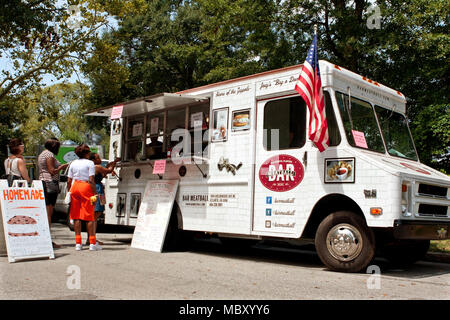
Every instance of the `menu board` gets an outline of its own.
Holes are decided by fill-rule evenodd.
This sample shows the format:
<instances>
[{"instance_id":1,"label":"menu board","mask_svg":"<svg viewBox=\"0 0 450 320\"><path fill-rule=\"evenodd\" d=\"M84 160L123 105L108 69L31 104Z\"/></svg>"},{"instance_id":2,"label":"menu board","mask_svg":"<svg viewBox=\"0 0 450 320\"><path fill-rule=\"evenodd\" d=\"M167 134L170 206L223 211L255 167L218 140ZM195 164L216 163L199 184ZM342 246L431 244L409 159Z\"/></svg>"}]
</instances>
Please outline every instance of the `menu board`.
<instances>
[{"instance_id":1,"label":"menu board","mask_svg":"<svg viewBox=\"0 0 450 320\"><path fill-rule=\"evenodd\" d=\"M135 229L132 240L131 247L141 249L157 252L161 252L164 242L178 186L179 180L153 180L147 182L144 194L139 211Z\"/></svg>"},{"instance_id":2,"label":"menu board","mask_svg":"<svg viewBox=\"0 0 450 320\"><path fill-rule=\"evenodd\" d=\"M9 262L14 262L19 259L26 259L42 257L49 257L53 260L54 256L46 209L42 181L35 180L30 188L19 186L20 180L16 180L11 188L9 188L6 180L0 180L0 205L5 238Z\"/></svg>"}]
</instances>

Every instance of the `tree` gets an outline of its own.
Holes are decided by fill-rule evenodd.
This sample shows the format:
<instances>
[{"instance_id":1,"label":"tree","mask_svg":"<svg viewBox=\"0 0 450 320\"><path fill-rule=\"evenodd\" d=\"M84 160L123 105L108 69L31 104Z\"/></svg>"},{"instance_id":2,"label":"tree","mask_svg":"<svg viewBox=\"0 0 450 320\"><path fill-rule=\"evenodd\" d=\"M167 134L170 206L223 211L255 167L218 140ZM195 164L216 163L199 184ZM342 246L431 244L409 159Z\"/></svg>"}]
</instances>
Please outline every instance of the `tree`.
<instances>
[{"instance_id":1,"label":"tree","mask_svg":"<svg viewBox=\"0 0 450 320\"><path fill-rule=\"evenodd\" d=\"M0 100L9 94L14 94L40 83L43 73L50 73L60 79L64 76L70 75L74 70L74 59L81 58L76 54L81 54L86 50L86 46L96 37L96 31L106 24L105 17L97 15L95 1L91 2L86 0L80 1L78 5L69 7L72 12L66 8L56 6L53 1L48 0L38 1L30 1L14 0L5 2L2 12L0 27L0 54L8 63L10 68L2 70L2 76L0 80Z\"/></svg>"},{"instance_id":2,"label":"tree","mask_svg":"<svg viewBox=\"0 0 450 320\"><path fill-rule=\"evenodd\" d=\"M108 145L109 137L109 131L105 127L95 130L90 127L87 119L84 115L88 106L87 101L90 93L88 87L80 83L62 83L47 87L29 93L22 101L24 111L23 115L24 121L19 130L23 133L27 145L36 147L32 153L35 154L39 151L37 147L43 145L46 140L51 137L55 137L62 141L67 140L71 140L77 143L85 142L91 144L97 143L91 139L94 134L100 136L103 143Z\"/></svg>"},{"instance_id":3,"label":"tree","mask_svg":"<svg viewBox=\"0 0 450 320\"><path fill-rule=\"evenodd\" d=\"M287 41L283 36L278 34L276 29L270 29L277 11L274 3L268 0L248 1L218 1L214 2L203 0L199 1L149 1L138 8L133 8L133 14L118 15L119 26L116 30L104 35L102 39L96 42L94 51L83 68L91 82L95 103L102 105L110 105L123 100L165 91L172 92L205 84L279 67L286 61ZM118 73L119 77L114 76L114 72Z\"/></svg>"}]
</instances>

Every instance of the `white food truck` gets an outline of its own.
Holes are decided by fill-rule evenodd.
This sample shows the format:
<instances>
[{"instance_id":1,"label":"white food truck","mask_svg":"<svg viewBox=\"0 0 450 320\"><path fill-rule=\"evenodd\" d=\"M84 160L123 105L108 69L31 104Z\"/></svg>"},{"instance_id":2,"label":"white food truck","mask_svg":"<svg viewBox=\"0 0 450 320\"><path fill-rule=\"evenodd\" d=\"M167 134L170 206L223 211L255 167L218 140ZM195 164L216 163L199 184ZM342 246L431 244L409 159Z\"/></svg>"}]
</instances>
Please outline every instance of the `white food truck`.
<instances>
[{"instance_id":1,"label":"white food truck","mask_svg":"<svg viewBox=\"0 0 450 320\"><path fill-rule=\"evenodd\" d=\"M223 239L231 238L287 241L293 243L309 240L314 243L320 259L329 269L355 273L368 266L377 251L395 263L412 263L425 256L431 239L447 239L450 222L449 197L450 177L420 163L405 116L406 100L402 93L321 59L320 66L326 108L330 145L323 153L307 138L309 113L303 100L294 89L302 65L284 68L212 84L175 93L163 93L121 103L121 117L112 121L109 159L123 158L117 170L121 180L111 177L106 180L106 224L135 225L147 181L152 179L179 180L169 230L210 232ZM111 116L115 105L86 113L92 116ZM154 161L166 159L164 174L153 174Z\"/></svg>"}]
</instances>

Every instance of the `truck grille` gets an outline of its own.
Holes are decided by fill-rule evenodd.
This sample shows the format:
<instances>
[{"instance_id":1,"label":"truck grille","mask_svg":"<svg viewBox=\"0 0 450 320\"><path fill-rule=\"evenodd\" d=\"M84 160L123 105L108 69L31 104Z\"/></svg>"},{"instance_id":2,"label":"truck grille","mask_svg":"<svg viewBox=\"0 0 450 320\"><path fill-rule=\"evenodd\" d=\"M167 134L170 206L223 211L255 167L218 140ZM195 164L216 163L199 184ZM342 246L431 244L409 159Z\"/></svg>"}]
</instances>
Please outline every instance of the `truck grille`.
<instances>
[{"instance_id":1,"label":"truck grille","mask_svg":"<svg viewBox=\"0 0 450 320\"><path fill-rule=\"evenodd\" d=\"M448 188L425 184L421 183L419 186L418 190L418 194L422 196L428 196L436 198L447 198L447 196Z\"/></svg>"},{"instance_id":2,"label":"truck grille","mask_svg":"<svg viewBox=\"0 0 450 320\"><path fill-rule=\"evenodd\" d=\"M421 203L423 204L419 204L418 212L420 216L433 217L447 217L447 215L448 207L446 206L437 205L425 204Z\"/></svg>"}]
</instances>

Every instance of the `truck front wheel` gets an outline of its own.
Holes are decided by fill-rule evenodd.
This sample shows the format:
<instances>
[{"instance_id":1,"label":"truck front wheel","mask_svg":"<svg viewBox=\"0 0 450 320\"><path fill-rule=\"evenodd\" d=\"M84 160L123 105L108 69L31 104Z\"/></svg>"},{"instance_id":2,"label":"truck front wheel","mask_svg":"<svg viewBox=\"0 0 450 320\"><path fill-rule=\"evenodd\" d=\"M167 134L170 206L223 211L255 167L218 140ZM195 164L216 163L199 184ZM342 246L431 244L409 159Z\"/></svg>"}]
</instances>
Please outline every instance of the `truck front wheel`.
<instances>
[{"instance_id":1,"label":"truck front wheel","mask_svg":"<svg viewBox=\"0 0 450 320\"><path fill-rule=\"evenodd\" d=\"M320 224L317 230L315 238L315 246L320 259L331 270L343 272L359 272L368 266L375 254L375 238L371 229L367 227L364 219L353 212L344 211L340 211L328 215Z\"/></svg>"}]
</instances>

